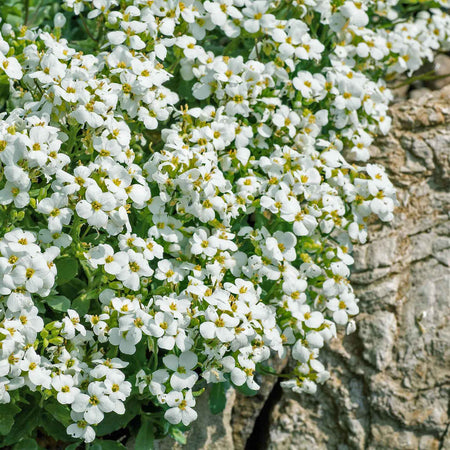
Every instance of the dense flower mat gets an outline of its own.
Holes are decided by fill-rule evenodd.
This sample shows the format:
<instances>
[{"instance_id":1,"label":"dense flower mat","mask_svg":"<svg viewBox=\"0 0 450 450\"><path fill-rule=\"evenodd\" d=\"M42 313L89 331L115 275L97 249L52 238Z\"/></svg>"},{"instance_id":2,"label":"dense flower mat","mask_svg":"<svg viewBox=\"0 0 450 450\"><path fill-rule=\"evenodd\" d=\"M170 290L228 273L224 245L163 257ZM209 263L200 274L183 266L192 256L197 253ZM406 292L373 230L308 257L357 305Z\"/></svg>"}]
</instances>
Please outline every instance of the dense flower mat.
<instances>
[{"instance_id":1,"label":"dense flower mat","mask_svg":"<svg viewBox=\"0 0 450 450\"><path fill-rule=\"evenodd\" d=\"M259 389L258 374L275 373L265 362L272 356L284 357L289 349L296 364L291 372L282 374L284 388L313 393L330 375L320 360L320 350L341 326L353 332L359 305L349 282L352 243L366 241L368 219L392 220L396 193L382 167L368 163L370 146L376 134L389 132L388 105L392 97L385 81L414 72L439 49L449 49L450 20L443 2L351 0L218 0L65 0L61 8L58 1L36 27L31 24L28 11L11 25L3 18L0 41L0 84L2 91L0 129L0 376L0 430L3 447L35 435L38 428L59 440L81 439L88 442L126 426L137 433L136 448L147 448L151 439L169 433L182 440L181 432L197 418L196 399L212 382L210 404L215 413L223 407L225 391L230 384L250 395ZM34 20L39 20L39 7L35 6Z\"/></svg>"}]
</instances>

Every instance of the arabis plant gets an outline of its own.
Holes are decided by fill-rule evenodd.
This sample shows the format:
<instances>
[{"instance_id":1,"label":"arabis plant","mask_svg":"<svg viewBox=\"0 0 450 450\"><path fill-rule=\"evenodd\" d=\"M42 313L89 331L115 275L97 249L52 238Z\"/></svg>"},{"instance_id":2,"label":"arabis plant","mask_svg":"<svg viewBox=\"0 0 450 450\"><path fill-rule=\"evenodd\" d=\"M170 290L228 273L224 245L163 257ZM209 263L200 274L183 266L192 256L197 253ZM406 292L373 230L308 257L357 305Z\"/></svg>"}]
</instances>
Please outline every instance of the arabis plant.
<instances>
[{"instance_id":1,"label":"arabis plant","mask_svg":"<svg viewBox=\"0 0 450 450\"><path fill-rule=\"evenodd\" d=\"M65 0L61 2L25 2L24 10L5 2L0 40L0 81L2 90L0 128L0 427L4 447L44 432L61 441L88 442L113 433L113 441L97 440L105 448L123 448L117 437L137 434L135 448L149 448L151 439L169 433L177 438L202 411L196 410L196 399L210 383L210 404L216 413L222 407L228 385L252 394L260 388L261 374L275 373L266 363L270 358L292 356L292 369L280 375L284 388L311 393L330 376L320 360L320 349L342 329L352 332L359 305L349 280L353 244L366 242L368 222L374 217L390 222L396 202L394 189L383 168L367 162L375 135L388 133L391 123L387 108L392 97L385 81L415 71L439 49L450 49L450 19L445 1L387 0L277 0Z\"/></svg>"}]
</instances>

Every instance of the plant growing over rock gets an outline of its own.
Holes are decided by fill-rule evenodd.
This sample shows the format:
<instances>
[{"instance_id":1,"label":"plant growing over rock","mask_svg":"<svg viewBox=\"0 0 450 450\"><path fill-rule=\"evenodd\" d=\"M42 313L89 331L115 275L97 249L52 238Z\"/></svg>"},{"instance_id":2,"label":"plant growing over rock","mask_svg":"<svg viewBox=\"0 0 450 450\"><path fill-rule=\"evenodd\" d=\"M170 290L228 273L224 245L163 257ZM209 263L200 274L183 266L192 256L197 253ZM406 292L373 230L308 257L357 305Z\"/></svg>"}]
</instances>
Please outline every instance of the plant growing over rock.
<instances>
[{"instance_id":1,"label":"plant growing over rock","mask_svg":"<svg viewBox=\"0 0 450 450\"><path fill-rule=\"evenodd\" d=\"M36 438L44 433L75 448L83 441L107 449L124 447L116 438L133 436L136 448L152 448L152 440L168 433L178 439L197 416L196 399L212 383L210 406L219 412L229 384L251 395L259 389L258 374L274 372L266 363L271 356L284 357L289 350L296 363L293 372L284 374L284 388L313 393L330 375L320 361L320 350L340 326L352 333L359 303L349 282L352 243L366 241L366 223L373 215L390 222L396 201L395 191L382 167L368 163L370 146L375 136L389 131L388 105L392 97L385 81L415 71L439 49L449 49L450 20L443 1L239 0L66 0L62 2L24 2L24 8L7 1L0 9L3 20L0 41L0 85L2 91L0 129L0 424L3 445L36 445Z\"/></svg>"}]
</instances>

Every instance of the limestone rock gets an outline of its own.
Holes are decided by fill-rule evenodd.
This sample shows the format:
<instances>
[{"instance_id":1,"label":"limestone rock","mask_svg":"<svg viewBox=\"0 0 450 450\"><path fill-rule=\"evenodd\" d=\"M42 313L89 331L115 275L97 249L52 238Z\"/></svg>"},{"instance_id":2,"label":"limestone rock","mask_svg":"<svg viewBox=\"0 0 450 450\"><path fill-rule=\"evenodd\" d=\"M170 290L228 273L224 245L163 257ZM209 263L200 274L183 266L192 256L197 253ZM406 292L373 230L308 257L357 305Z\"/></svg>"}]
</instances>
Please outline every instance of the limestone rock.
<instances>
[{"instance_id":1,"label":"limestone rock","mask_svg":"<svg viewBox=\"0 0 450 450\"><path fill-rule=\"evenodd\" d=\"M379 370L385 370L392 361L392 351L394 344L395 337L397 329L396 318L394 314L386 311L378 311L371 315L363 316L359 321L359 335L364 347L363 358L374 366Z\"/></svg>"}]
</instances>

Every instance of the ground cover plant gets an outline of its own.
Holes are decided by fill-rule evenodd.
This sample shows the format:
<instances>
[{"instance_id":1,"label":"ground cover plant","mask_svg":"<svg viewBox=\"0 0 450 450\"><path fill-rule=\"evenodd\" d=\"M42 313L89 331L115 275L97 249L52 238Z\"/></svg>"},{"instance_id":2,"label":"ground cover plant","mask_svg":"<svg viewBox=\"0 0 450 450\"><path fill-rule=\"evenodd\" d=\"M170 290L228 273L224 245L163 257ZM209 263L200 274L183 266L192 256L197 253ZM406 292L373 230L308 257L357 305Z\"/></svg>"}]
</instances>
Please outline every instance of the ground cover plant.
<instances>
[{"instance_id":1,"label":"ground cover plant","mask_svg":"<svg viewBox=\"0 0 450 450\"><path fill-rule=\"evenodd\" d=\"M183 433L197 417L196 397L209 394L212 412L221 412L229 385L250 395L259 389L260 374L282 376L284 389L313 393L330 375L320 360L320 349L342 329L354 332L358 305L349 280L353 243L366 241L368 221L375 217L390 222L396 202L394 189L383 168L368 162L373 138L390 130L388 107L392 95L385 82L413 73L437 51L450 49L450 21L444 1L304 0L118 0L6 1L1 4L0 73L0 429L2 448L66 448L119 449L131 438L135 449L152 449L154 439L168 434L183 442ZM267 361L272 357L285 357L289 352L296 365L290 373L276 374Z\"/></svg>"}]
</instances>

